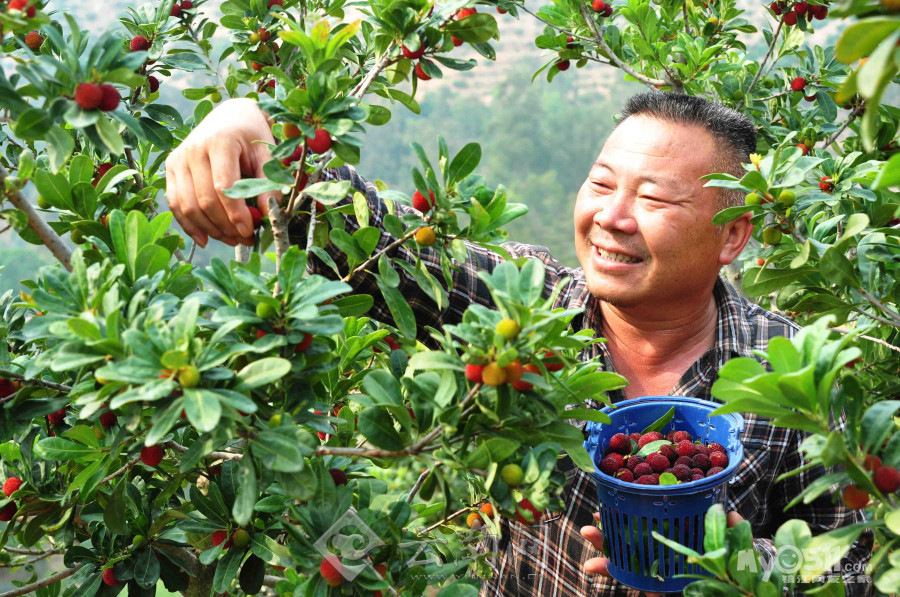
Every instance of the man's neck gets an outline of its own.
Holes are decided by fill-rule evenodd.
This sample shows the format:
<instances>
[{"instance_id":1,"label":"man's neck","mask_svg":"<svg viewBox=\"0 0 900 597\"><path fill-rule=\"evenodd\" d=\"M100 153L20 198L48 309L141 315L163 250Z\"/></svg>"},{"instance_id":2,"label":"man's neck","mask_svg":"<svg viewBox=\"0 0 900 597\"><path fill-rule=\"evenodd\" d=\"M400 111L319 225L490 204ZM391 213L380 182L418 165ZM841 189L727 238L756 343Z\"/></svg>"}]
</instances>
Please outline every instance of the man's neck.
<instances>
[{"instance_id":1,"label":"man's neck","mask_svg":"<svg viewBox=\"0 0 900 597\"><path fill-rule=\"evenodd\" d=\"M602 335L607 338L610 351L615 359L617 368L656 370L668 369L674 361L680 361L686 357L692 357L691 362L713 346L717 320L717 309L715 297L710 293L708 300L688 306L680 310L669 309L649 316L645 308L639 311L616 307L604 302L600 303L602 318Z\"/></svg>"}]
</instances>

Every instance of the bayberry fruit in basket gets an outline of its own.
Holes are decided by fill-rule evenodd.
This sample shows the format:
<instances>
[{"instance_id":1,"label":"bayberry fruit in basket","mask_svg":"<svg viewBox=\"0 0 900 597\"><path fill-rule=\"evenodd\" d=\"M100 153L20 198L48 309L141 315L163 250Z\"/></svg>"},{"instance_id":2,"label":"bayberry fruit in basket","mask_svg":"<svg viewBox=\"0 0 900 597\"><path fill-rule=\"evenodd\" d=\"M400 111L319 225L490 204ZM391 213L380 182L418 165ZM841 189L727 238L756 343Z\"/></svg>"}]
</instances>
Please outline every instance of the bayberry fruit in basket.
<instances>
[{"instance_id":1,"label":"bayberry fruit in basket","mask_svg":"<svg viewBox=\"0 0 900 597\"><path fill-rule=\"evenodd\" d=\"M675 443L676 443L675 438L676 430L671 430L673 431L669 431L665 436L665 439L670 442Z\"/></svg>"},{"instance_id":2,"label":"bayberry fruit in basket","mask_svg":"<svg viewBox=\"0 0 900 597\"><path fill-rule=\"evenodd\" d=\"M637 482L638 484L653 485L659 485L659 474L650 474L649 475L645 475L638 478Z\"/></svg>"},{"instance_id":3,"label":"bayberry fruit in basket","mask_svg":"<svg viewBox=\"0 0 900 597\"><path fill-rule=\"evenodd\" d=\"M672 443L677 443L682 441L686 441L691 442L693 437L686 431L675 431L675 441Z\"/></svg>"},{"instance_id":4,"label":"bayberry fruit in basket","mask_svg":"<svg viewBox=\"0 0 900 597\"><path fill-rule=\"evenodd\" d=\"M678 456L673 446L667 444L663 445L659 448L659 453L666 457L670 462L674 462Z\"/></svg>"},{"instance_id":5,"label":"bayberry fruit in basket","mask_svg":"<svg viewBox=\"0 0 900 597\"><path fill-rule=\"evenodd\" d=\"M649 443L656 441L663 440L664 438L661 433L657 432L649 432L649 433L642 435L638 441L639 448L642 448Z\"/></svg>"},{"instance_id":6,"label":"bayberry fruit in basket","mask_svg":"<svg viewBox=\"0 0 900 597\"><path fill-rule=\"evenodd\" d=\"M693 467L700 469L703 471L707 471L710 469L711 465L709 457L702 455L695 455L692 460Z\"/></svg>"},{"instance_id":7,"label":"bayberry fruit in basket","mask_svg":"<svg viewBox=\"0 0 900 597\"><path fill-rule=\"evenodd\" d=\"M633 472L626 468L618 470L615 476L621 481L630 483L634 481L634 477Z\"/></svg>"},{"instance_id":8,"label":"bayberry fruit in basket","mask_svg":"<svg viewBox=\"0 0 900 597\"><path fill-rule=\"evenodd\" d=\"M616 453L612 453L601 460L600 465L600 470L607 475L614 476L619 469L624 465L624 461L621 455Z\"/></svg>"},{"instance_id":9,"label":"bayberry fruit in basket","mask_svg":"<svg viewBox=\"0 0 900 597\"><path fill-rule=\"evenodd\" d=\"M675 460L674 466L683 465L687 466L690 470L692 467L692 458L688 456L680 456Z\"/></svg>"},{"instance_id":10,"label":"bayberry fruit in basket","mask_svg":"<svg viewBox=\"0 0 900 597\"><path fill-rule=\"evenodd\" d=\"M705 476L710 477L723 471L724 469L721 467L711 467L707 472Z\"/></svg>"},{"instance_id":11,"label":"bayberry fruit in basket","mask_svg":"<svg viewBox=\"0 0 900 597\"><path fill-rule=\"evenodd\" d=\"M638 465L643 463L646 461L642 456L634 455L629 457L626 463L627 468L633 472Z\"/></svg>"},{"instance_id":12,"label":"bayberry fruit in basket","mask_svg":"<svg viewBox=\"0 0 900 597\"><path fill-rule=\"evenodd\" d=\"M710 452L706 445L697 444L693 444L694 446L694 451L695 449L694 455L698 454L702 454L707 456L711 453Z\"/></svg>"},{"instance_id":13,"label":"bayberry fruit in basket","mask_svg":"<svg viewBox=\"0 0 900 597\"><path fill-rule=\"evenodd\" d=\"M714 452L709 455L709 461L711 467L720 467L724 469L728 464L728 458L726 453L720 452Z\"/></svg>"},{"instance_id":14,"label":"bayberry fruit in basket","mask_svg":"<svg viewBox=\"0 0 900 597\"><path fill-rule=\"evenodd\" d=\"M640 477L652 474L653 470L648 462L644 462L637 465L632 472L633 472L634 476L639 479Z\"/></svg>"},{"instance_id":15,"label":"bayberry fruit in basket","mask_svg":"<svg viewBox=\"0 0 900 597\"><path fill-rule=\"evenodd\" d=\"M610 451L625 455L630 454L631 450L631 441L628 436L622 433L618 433L611 438L609 444L609 449Z\"/></svg>"},{"instance_id":16,"label":"bayberry fruit in basket","mask_svg":"<svg viewBox=\"0 0 900 597\"><path fill-rule=\"evenodd\" d=\"M708 443L707 449L708 447L709 452L718 452L727 453L726 449L720 444L714 442L709 444Z\"/></svg>"},{"instance_id":17,"label":"bayberry fruit in basket","mask_svg":"<svg viewBox=\"0 0 900 597\"><path fill-rule=\"evenodd\" d=\"M658 453L654 453L648 457L647 462L654 472L661 473L665 471L669 466L669 460L663 455Z\"/></svg>"},{"instance_id":18,"label":"bayberry fruit in basket","mask_svg":"<svg viewBox=\"0 0 900 597\"><path fill-rule=\"evenodd\" d=\"M641 434L639 433L631 433L628 437L630 438L629 439L634 441L638 443L641 438Z\"/></svg>"},{"instance_id":19,"label":"bayberry fruit in basket","mask_svg":"<svg viewBox=\"0 0 900 597\"><path fill-rule=\"evenodd\" d=\"M695 481L700 480L705 478L703 474L702 473L700 474L692 474L691 481Z\"/></svg>"},{"instance_id":20,"label":"bayberry fruit in basket","mask_svg":"<svg viewBox=\"0 0 900 597\"><path fill-rule=\"evenodd\" d=\"M677 464L673 469L673 473L676 478L680 481L687 481L691 480L692 474L691 469L687 465L681 464Z\"/></svg>"},{"instance_id":21,"label":"bayberry fruit in basket","mask_svg":"<svg viewBox=\"0 0 900 597\"><path fill-rule=\"evenodd\" d=\"M687 440L682 440L676 444L675 449L679 457L693 457L696 452L695 445Z\"/></svg>"},{"instance_id":22,"label":"bayberry fruit in basket","mask_svg":"<svg viewBox=\"0 0 900 597\"><path fill-rule=\"evenodd\" d=\"M702 478L705 474L702 469L694 467L691 471L693 475L700 475Z\"/></svg>"}]
</instances>

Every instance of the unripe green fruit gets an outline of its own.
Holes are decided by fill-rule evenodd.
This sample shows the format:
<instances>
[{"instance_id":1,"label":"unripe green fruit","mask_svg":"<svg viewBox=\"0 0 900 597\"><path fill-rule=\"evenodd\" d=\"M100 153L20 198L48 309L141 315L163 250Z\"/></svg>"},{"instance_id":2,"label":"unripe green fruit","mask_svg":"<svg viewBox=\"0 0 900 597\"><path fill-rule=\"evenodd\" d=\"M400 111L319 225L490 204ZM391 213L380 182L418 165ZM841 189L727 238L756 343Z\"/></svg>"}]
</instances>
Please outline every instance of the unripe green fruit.
<instances>
[{"instance_id":1,"label":"unripe green fruit","mask_svg":"<svg viewBox=\"0 0 900 597\"><path fill-rule=\"evenodd\" d=\"M262 302L256 305L256 312L257 316L261 318L266 319L276 316L276 309L270 303Z\"/></svg>"},{"instance_id":2,"label":"unripe green fruit","mask_svg":"<svg viewBox=\"0 0 900 597\"><path fill-rule=\"evenodd\" d=\"M242 529L238 529L233 532L232 537L232 542L235 547L242 548L246 547L249 543L251 539L250 534L246 530Z\"/></svg>"},{"instance_id":3,"label":"unripe green fruit","mask_svg":"<svg viewBox=\"0 0 900 597\"><path fill-rule=\"evenodd\" d=\"M146 537L142 535L136 535L133 539L133 547L136 549L140 549L148 545L148 541Z\"/></svg>"},{"instance_id":4,"label":"unripe green fruit","mask_svg":"<svg viewBox=\"0 0 900 597\"><path fill-rule=\"evenodd\" d=\"M194 365L190 365L181 369L178 376L178 380L183 387L190 388L196 387L200 381L200 372Z\"/></svg>"},{"instance_id":5,"label":"unripe green fruit","mask_svg":"<svg viewBox=\"0 0 900 597\"><path fill-rule=\"evenodd\" d=\"M501 470L501 477L512 489L520 486L524 478L524 472L520 466L516 464L506 464Z\"/></svg>"},{"instance_id":6,"label":"unripe green fruit","mask_svg":"<svg viewBox=\"0 0 900 597\"><path fill-rule=\"evenodd\" d=\"M757 205L761 203L761 196L757 193L748 193L745 198L745 206Z\"/></svg>"},{"instance_id":7,"label":"unripe green fruit","mask_svg":"<svg viewBox=\"0 0 900 597\"><path fill-rule=\"evenodd\" d=\"M792 190L786 189L780 192L778 197L778 201L788 207L793 206L795 203L797 198L795 193Z\"/></svg>"},{"instance_id":8,"label":"unripe green fruit","mask_svg":"<svg viewBox=\"0 0 900 597\"><path fill-rule=\"evenodd\" d=\"M210 99L213 103L217 103L222 101L222 96L220 92L217 91L212 93L209 97Z\"/></svg>"},{"instance_id":9,"label":"unripe green fruit","mask_svg":"<svg viewBox=\"0 0 900 597\"><path fill-rule=\"evenodd\" d=\"M52 207L50 203L44 196L40 195L39 195L37 199L37 204L39 208L44 209L48 209Z\"/></svg>"},{"instance_id":10,"label":"unripe green fruit","mask_svg":"<svg viewBox=\"0 0 900 597\"><path fill-rule=\"evenodd\" d=\"M762 237L763 241L767 244L772 245L778 244L782 237L782 231L774 227L770 227L763 230Z\"/></svg>"},{"instance_id":11,"label":"unripe green fruit","mask_svg":"<svg viewBox=\"0 0 900 597\"><path fill-rule=\"evenodd\" d=\"M260 35L256 32L250 34L249 39L249 43L252 44L256 44L261 40Z\"/></svg>"},{"instance_id":12,"label":"unripe green fruit","mask_svg":"<svg viewBox=\"0 0 900 597\"><path fill-rule=\"evenodd\" d=\"M268 424L268 428L275 428L281 426L282 422L282 418L283 418L281 413L276 413L269 419Z\"/></svg>"},{"instance_id":13,"label":"unripe green fruit","mask_svg":"<svg viewBox=\"0 0 900 597\"><path fill-rule=\"evenodd\" d=\"M745 93L741 90L736 90L733 94L733 99L739 101L744 99L745 95Z\"/></svg>"},{"instance_id":14,"label":"unripe green fruit","mask_svg":"<svg viewBox=\"0 0 900 597\"><path fill-rule=\"evenodd\" d=\"M506 339L511 340L518 335L520 328L517 322L510 318L504 318L496 325L495 331Z\"/></svg>"}]
</instances>

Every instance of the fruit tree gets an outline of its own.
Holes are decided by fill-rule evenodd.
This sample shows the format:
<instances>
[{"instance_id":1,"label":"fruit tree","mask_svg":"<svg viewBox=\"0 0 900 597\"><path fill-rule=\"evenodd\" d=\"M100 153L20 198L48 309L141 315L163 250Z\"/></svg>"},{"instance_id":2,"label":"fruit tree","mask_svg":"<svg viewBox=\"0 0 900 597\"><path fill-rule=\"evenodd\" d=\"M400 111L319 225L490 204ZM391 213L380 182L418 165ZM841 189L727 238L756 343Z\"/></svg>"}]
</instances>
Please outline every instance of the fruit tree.
<instances>
[{"instance_id":1,"label":"fruit tree","mask_svg":"<svg viewBox=\"0 0 900 597\"><path fill-rule=\"evenodd\" d=\"M378 188L385 203L410 207L382 224L395 241L384 247L364 196L327 177L326 168L359 162L367 128L385 124L394 110L420 111L416 93L446 71L476 67L457 47L493 60L498 19L537 18L544 24L536 45L548 52L545 77L576 76L583 68L616 68L650 88L705 96L748 113L759 125L760 145L743 172L711 174L708 184L746 195L745 205L722 211L718 222L752 212L756 241L743 257L743 291L807 327L794 341L773 342L766 357L773 371L743 359L726 364L715 392L729 410L754 412L809 433L807 457L832 468L827 484L808 488L810 498L840 482L848 506L866 508L879 546L871 568L882 592L900 590L900 574L891 555L900 536L898 411L900 214L900 162L896 81L900 19L897 3L774 1L747 18L732 0L552 1L533 12L514 0L451 1L387 0L359 3L352 12L341 0L226 0L213 10L202 0L156 0L128 9L115 29L96 35L51 1L11 0L0 5L0 190L7 227L60 262L35 273L18 295L4 294L0 349L0 542L3 564L34 571L34 557L62 555L58 569L1 595L11 597L45 589L84 596L151 591L158 585L189 595L257 593L265 586L279 595L422 595L431 584L453 595L475 595L490 553L474 545L498 529L499 516L530 525L563 505L557 459L564 452L581 468L594 470L574 421L609 419L584 405L627 381L577 357L596 338L567 329L577 311L551 309L559 288L544 294L542 263L510 261L483 275L491 304L472 304L458 324L436 329L418 323L399 285L402 270L438 312L446 307L454 268L475 245L503 253L504 225L527 212L499 184L476 174L482 150L473 142L453 152L438 138L436 161L420 144L408 191ZM226 97L258 102L269 116L276 140L269 160L221 194L234 200L236 222L255 231L253 247L236 247L235 259L200 268L165 210L166 156ZM186 113L160 101L159 90L177 73L210 75L211 83L182 90L194 109ZM846 551L862 528L813 539L802 522L790 521L780 545L829 541ZM707 581L755 591L762 577L729 574L722 546L704 560L719 578ZM842 34L835 47L808 44L813 26L837 22ZM830 431L829 413L838 408L847 415L845 433ZM326 278L305 268L313 254L331 270ZM369 278L377 296L356 291L349 281ZM796 582L817 576L834 562L821 562ZM216 33L228 33L224 51L213 53ZM348 532L366 538L365 546L347 544ZM343 227L349 217L360 226L352 236ZM423 266L425 260L440 264L439 276Z\"/></svg>"}]
</instances>

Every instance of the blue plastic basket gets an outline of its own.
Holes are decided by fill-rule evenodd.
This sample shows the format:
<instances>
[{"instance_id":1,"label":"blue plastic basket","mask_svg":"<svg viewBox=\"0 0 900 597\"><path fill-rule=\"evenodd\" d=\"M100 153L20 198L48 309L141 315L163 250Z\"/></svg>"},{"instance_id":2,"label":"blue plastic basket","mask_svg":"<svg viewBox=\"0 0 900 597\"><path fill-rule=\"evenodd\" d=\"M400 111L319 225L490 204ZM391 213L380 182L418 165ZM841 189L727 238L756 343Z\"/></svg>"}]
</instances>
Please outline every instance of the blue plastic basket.
<instances>
[{"instance_id":1,"label":"blue plastic basket","mask_svg":"<svg viewBox=\"0 0 900 597\"><path fill-rule=\"evenodd\" d=\"M728 482L737 471L743 457L743 447L739 438L744 427L744 418L737 414L709 416L720 404L694 398L675 396L651 396L624 401L603 409L611 418L611 424L588 423L588 437L584 445L598 468L605 448L614 434L640 432L674 407L674 416L662 431L684 430L705 443L719 442L728 451L729 463L724 471L705 479L676 485L656 486L627 483L600 473L593 474L598 492L601 527L604 535L604 555L609 559L608 570L614 579L633 588L654 592L679 592L694 579L675 577L681 574L705 574L697 564L687 564L686 558L657 541L652 536L653 531L702 553L705 513L713 504L725 502Z\"/></svg>"}]
</instances>

